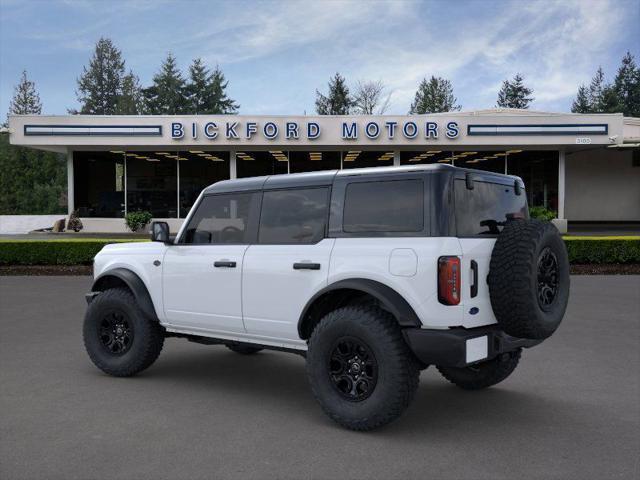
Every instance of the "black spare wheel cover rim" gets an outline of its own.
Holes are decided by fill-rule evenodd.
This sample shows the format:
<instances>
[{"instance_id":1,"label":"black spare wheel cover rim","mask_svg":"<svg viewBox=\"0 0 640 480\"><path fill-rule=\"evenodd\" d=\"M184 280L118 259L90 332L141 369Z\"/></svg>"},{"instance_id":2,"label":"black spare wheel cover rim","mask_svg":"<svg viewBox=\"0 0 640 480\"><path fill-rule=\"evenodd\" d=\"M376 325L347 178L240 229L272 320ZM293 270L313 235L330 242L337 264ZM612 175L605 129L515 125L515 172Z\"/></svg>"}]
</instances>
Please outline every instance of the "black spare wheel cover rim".
<instances>
[{"instance_id":1,"label":"black spare wheel cover rim","mask_svg":"<svg viewBox=\"0 0 640 480\"><path fill-rule=\"evenodd\" d=\"M542 310L547 311L551 308L557 297L559 286L559 267L557 257L549 246L543 248L538 258L537 267L537 294L538 304Z\"/></svg>"},{"instance_id":2,"label":"black spare wheel cover rim","mask_svg":"<svg viewBox=\"0 0 640 480\"><path fill-rule=\"evenodd\" d=\"M328 371L330 383L340 396L348 401L357 402L363 401L373 393L378 379L378 365L372 350L360 339L350 336L338 338L330 350L328 362Z\"/></svg>"},{"instance_id":3,"label":"black spare wheel cover rim","mask_svg":"<svg viewBox=\"0 0 640 480\"><path fill-rule=\"evenodd\" d=\"M133 342L134 335L133 324L126 313L118 309L113 309L105 313L102 317L98 326L98 334L100 343L106 352L113 356L121 356L128 352Z\"/></svg>"}]
</instances>

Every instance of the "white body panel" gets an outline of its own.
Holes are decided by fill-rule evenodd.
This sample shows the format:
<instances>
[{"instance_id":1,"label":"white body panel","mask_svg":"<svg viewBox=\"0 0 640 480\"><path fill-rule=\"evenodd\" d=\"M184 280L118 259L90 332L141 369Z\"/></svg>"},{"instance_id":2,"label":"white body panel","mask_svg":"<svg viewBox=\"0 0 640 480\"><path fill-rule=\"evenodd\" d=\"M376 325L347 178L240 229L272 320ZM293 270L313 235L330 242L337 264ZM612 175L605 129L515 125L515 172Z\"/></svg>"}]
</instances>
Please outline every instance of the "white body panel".
<instances>
[{"instance_id":1,"label":"white body panel","mask_svg":"<svg viewBox=\"0 0 640 480\"><path fill-rule=\"evenodd\" d=\"M96 257L94 267L95 277L114 268L129 268L142 279L148 289L161 323L168 331L306 350L306 342L299 338L297 327L300 314L309 300L322 289L341 280L366 279L383 283L400 294L414 310L425 328L442 329L460 326L470 328L497 323L491 307L486 280L491 252L496 239L482 238L459 239L452 237L381 237L325 239L314 245L166 245L156 242L107 245ZM461 304L456 306L445 306L438 301L437 259L448 254L461 257ZM471 259L478 263L478 295L472 299L470 289L472 284ZM293 270L293 263L320 263L320 270ZM236 268L214 267L214 261L236 261ZM154 260L162 260L161 268L153 265Z\"/></svg>"},{"instance_id":2,"label":"white body panel","mask_svg":"<svg viewBox=\"0 0 640 480\"><path fill-rule=\"evenodd\" d=\"M106 245L96 256L94 260L94 279L111 270L122 268L130 270L139 276L147 287L155 309L160 320L164 320L164 310L162 294L162 271L161 266L154 266L154 260L162 261L168 247L161 242L133 242L129 243L118 243Z\"/></svg>"},{"instance_id":3,"label":"white body panel","mask_svg":"<svg viewBox=\"0 0 640 480\"><path fill-rule=\"evenodd\" d=\"M243 271L242 289L244 322L248 333L258 336L289 341L293 340L300 341L297 328L299 317L305 305L313 295L327 285L330 257L336 239L324 239L318 243L311 245L251 245L245 255ZM298 269L294 270L293 263L316 263L320 265L319 270Z\"/></svg>"},{"instance_id":4,"label":"white body panel","mask_svg":"<svg viewBox=\"0 0 640 480\"><path fill-rule=\"evenodd\" d=\"M163 288L164 308L167 325L179 328L196 328L203 332L236 334L245 332L242 317L241 281L244 254L248 247L244 245L174 245L169 247L164 259L163 272ZM235 262L235 267L214 267L216 261Z\"/></svg>"},{"instance_id":5,"label":"white body panel","mask_svg":"<svg viewBox=\"0 0 640 480\"><path fill-rule=\"evenodd\" d=\"M445 255L461 255L462 251L457 238L439 237L380 237L378 238L338 238L332 253L328 284L342 280L361 278L372 280L385 284L403 296L419 317L425 328L444 328L463 325L463 306L445 306L438 302L437 268L438 257ZM415 258L415 266L411 265L411 257ZM414 275L410 275L412 269L416 271Z\"/></svg>"},{"instance_id":6,"label":"white body panel","mask_svg":"<svg viewBox=\"0 0 640 480\"><path fill-rule=\"evenodd\" d=\"M492 324L497 322L491 306L488 285L486 280L488 275L491 255L496 238L459 238L462 250L461 264L462 280L461 305L464 305L464 313L463 326L470 328ZM472 272L471 265L472 259L478 263L478 292L476 297L471 297ZM478 313L471 313L475 307Z\"/></svg>"}]
</instances>

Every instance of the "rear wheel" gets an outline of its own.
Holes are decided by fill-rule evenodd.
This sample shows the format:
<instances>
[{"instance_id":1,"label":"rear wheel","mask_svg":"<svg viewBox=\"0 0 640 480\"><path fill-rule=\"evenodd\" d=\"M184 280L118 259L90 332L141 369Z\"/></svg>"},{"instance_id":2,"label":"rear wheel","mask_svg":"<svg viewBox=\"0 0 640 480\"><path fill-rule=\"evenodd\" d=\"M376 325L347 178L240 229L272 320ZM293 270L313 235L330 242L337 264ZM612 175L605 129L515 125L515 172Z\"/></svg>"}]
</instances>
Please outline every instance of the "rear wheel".
<instances>
[{"instance_id":1,"label":"rear wheel","mask_svg":"<svg viewBox=\"0 0 640 480\"><path fill-rule=\"evenodd\" d=\"M449 367L437 367L438 370L447 380L461 388L468 390L476 390L486 388L494 385L504 380L514 371L518 364L521 356L521 349L500 355L492 360L461 368Z\"/></svg>"},{"instance_id":2,"label":"rear wheel","mask_svg":"<svg viewBox=\"0 0 640 480\"><path fill-rule=\"evenodd\" d=\"M158 358L164 342L164 331L157 321L148 318L137 305L135 298L129 290L121 288L113 288L105 291L96 296L88 306L83 325L83 335L85 347L90 358L97 367L109 375L118 376L131 376L149 367Z\"/></svg>"},{"instance_id":3,"label":"rear wheel","mask_svg":"<svg viewBox=\"0 0 640 480\"><path fill-rule=\"evenodd\" d=\"M245 355L249 355L254 354L263 350L263 348L254 346L249 344L241 343L230 343L225 346L230 350L237 353Z\"/></svg>"},{"instance_id":4,"label":"rear wheel","mask_svg":"<svg viewBox=\"0 0 640 480\"><path fill-rule=\"evenodd\" d=\"M370 430L395 420L407 408L417 389L419 378L418 364L409 350L395 321L391 314L373 306L348 306L329 313L321 320L312 333L307 354L307 372L314 396L328 416L344 427L355 430Z\"/></svg>"}]
</instances>

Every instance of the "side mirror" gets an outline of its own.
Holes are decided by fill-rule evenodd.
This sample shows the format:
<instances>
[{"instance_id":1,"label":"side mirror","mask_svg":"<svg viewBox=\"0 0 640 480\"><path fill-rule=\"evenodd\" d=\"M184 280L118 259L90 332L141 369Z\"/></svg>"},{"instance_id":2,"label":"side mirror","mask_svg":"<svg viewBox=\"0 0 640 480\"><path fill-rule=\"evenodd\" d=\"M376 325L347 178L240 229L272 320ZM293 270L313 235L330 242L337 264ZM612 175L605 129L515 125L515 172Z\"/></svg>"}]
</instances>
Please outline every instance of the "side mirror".
<instances>
[{"instance_id":1,"label":"side mirror","mask_svg":"<svg viewBox=\"0 0 640 480\"><path fill-rule=\"evenodd\" d=\"M151 240L153 241L167 243L170 241L169 234L170 236L170 232L168 223L163 221L154 221L151 226Z\"/></svg>"}]
</instances>

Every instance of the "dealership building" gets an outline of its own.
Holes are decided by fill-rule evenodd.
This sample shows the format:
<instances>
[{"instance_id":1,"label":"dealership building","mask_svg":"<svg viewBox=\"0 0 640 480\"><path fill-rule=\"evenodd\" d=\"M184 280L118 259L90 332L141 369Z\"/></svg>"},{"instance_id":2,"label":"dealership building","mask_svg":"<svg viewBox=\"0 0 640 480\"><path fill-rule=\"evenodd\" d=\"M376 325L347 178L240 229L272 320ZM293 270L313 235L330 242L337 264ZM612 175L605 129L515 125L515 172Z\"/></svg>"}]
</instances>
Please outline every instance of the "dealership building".
<instances>
[{"instance_id":1,"label":"dealership building","mask_svg":"<svg viewBox=\"0 0 640 480\"><path fill-rule=\"evenodd\" d=\"M242 115L148 116L11 116L9 120L10 143L17 145L62 153L67 157L69 211L78 210L86 231L107 232L125 231L123 216L130 211L150 211L156 219L167 219L174 230L178 227L204 187L223 179L324 170L440 163L519 176L524 180L530 206L543 206L558 212L560 229L579 223L640 224L640 118L626 118L621 114L568 114L506 109L491 110L403 116L246 116Z\"/></svg>"}]
</instances>

